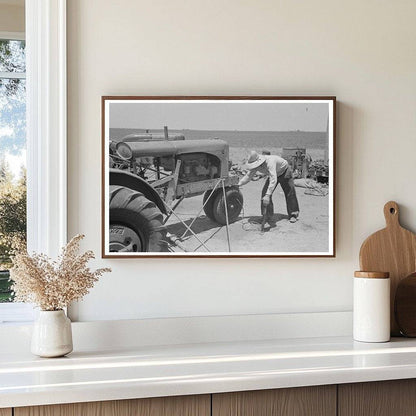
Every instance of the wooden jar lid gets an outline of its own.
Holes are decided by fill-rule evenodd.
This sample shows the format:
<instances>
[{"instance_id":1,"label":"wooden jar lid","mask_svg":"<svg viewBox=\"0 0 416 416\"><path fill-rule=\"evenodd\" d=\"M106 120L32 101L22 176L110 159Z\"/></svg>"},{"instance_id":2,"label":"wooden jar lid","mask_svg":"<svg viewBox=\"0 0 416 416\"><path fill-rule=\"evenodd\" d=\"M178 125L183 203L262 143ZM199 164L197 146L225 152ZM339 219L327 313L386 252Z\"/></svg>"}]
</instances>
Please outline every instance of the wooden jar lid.
<instances>
[{"instance_id":1,"label":"wooden jar lid","mask_svg":"<svg viewBox=\"0 0 416 416\"><path fill-rule=\"evenodd\" d=\"M354 277L361 278L379 278L384 279L389 278L389 272L368 271L367 271L355 271L354 276Z\"/></svg>"}]
</instances>

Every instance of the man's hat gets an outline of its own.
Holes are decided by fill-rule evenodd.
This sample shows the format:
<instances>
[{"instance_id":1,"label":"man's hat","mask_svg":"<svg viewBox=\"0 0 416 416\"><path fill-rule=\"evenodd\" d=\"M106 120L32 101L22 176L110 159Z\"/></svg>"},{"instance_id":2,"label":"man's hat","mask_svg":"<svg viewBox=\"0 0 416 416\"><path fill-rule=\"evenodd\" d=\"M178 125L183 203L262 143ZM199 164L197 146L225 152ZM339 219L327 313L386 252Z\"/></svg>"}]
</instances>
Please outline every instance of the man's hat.
<instances>
[{"instance_id":1,"label":"man's hat","mask_svg":"<svg viewBox=\"0 0 416 416\"><path fill-rule=\"evenodd\" d=\"M266 159L264 155L260 155L256 152L255 151L251 151L249 156L245 167L250 170L252 170L260 166Z\"/></svg>"}]
</instances>

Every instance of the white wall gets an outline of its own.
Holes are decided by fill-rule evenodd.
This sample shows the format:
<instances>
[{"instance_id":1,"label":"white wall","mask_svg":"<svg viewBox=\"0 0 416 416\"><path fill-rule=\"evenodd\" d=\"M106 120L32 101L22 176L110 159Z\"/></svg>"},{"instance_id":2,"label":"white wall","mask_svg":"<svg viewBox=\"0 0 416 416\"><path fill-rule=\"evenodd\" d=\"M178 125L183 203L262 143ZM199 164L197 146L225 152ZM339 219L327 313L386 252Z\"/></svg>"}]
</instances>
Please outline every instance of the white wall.
<instances>
[{"instance_id":1,"label":"white wall","mask_svg":"<svg viewBox=\"0 0 416 416\"><path fill-rule=\"evenodd\" d=\"M269 95L336 95L338 99L337 184L337 259L248 259L96 260L95 265L113 267L113 273L104 277L90 294L78 307L78 320L86 320L209 315L351 310L351 278L358 265L358 250L364 237L384 225L382 209L385 202L393 198L402 205L402 223L416 230L415 156L416 152L416 24L416 1L402 0L397 2L374 0L341 2L330 0L227 0L152 0L68 0L69 198L69 234L86 233L85 247L93 249L100 257L100 95L233 95L246 94Z\"/></svg>"}]
</instances>

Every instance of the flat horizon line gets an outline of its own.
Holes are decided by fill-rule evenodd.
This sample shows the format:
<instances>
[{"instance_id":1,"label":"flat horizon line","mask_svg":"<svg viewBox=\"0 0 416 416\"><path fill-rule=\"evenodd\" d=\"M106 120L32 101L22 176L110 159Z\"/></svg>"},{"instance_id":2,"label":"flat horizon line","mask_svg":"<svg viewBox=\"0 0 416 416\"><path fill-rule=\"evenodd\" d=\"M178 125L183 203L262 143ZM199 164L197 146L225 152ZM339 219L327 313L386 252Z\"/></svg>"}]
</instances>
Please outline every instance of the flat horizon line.
<instances>
[{"instance_id":1,"label":"flat horizon line","mask_svg":"<svg viewBox=\"0 0 416 416\"><path fill-rule=\"evenodd\" d=\"M241 130L235 129L237 130L223 129L219 130L211 129L176 129L172 128L167 130L172 131L197 131L204 132L208 131L227 132L237 132L256 133L260 132L269 133L290 133L294 132L311 133L327 133L327 131L305 130ZM148 129L140 127L111 127L110 125L109 129L118 129L129 130L133 129L140 130L150 130L150 132L159 131L163 133L164 129L156 128L150 128Z\"/></svg>"}]
</instances>

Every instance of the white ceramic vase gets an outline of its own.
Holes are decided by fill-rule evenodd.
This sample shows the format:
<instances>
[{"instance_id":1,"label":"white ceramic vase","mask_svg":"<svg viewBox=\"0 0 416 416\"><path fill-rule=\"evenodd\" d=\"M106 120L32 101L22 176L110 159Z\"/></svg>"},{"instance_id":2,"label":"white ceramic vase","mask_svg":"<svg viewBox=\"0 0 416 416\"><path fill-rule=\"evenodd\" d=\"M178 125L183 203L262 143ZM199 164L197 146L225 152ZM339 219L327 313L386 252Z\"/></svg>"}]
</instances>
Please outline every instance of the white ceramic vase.
<instances>
[{"instance_id":1,"label":"white ceramic vase","mask_svg":"<svg viewBox=\"0 0 416 416\"><path fill-rule=\"evenodd\" d=\"M54 357L60 357L69 353L73 350L71 322L62 309L57 311L40 311L39 318L35 321L33 329L31 348L31 352L36 355L49 358Z\"/></svg>"}]
</instances>

